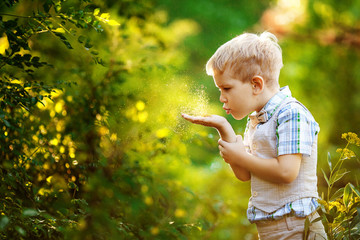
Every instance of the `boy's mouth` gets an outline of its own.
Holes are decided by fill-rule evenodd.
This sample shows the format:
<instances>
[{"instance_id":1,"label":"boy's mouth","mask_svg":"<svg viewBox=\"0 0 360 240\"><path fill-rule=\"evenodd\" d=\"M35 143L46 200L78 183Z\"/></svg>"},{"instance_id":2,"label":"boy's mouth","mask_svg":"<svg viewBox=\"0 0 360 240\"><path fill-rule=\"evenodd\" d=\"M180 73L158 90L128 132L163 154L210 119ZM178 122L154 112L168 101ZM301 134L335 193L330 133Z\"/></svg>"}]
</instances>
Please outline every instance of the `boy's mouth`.
<instances>
[{"instance_id":1,"label":"boy's mouth","mask_svg":"<svg viewBox=\"0 0 360 240\"><path fill-rule=\"evenodd\" d=\"M226 112L226 114L230 114L231 110L231 109L223 107L223 108Z\"/></svg>"}]
</instances>

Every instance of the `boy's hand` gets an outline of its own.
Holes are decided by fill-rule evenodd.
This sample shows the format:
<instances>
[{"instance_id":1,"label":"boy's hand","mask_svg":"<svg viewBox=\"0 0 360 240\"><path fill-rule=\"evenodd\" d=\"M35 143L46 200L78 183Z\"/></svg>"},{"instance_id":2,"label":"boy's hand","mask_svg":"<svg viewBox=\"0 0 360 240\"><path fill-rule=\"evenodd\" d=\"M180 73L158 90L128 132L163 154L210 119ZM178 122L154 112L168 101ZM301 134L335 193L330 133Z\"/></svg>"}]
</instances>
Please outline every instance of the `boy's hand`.
<instances>
[{"instance_id":1,"label":"boy's hand","mask_svg":"<svg viewBox=\"0 0 360 240\"><path fill-rule=\"evenodd\" d=\"M182 117L192 123L201 125L206 126L213 127L219 130L220 129L227 123L227 121L224 117L216 115L202 116L193 116L186 114L182 114Z\"/></svg>"},{"instance_id":2,"label":"boy's hand","mask_svg":"<svg viewBox=\"0 0 360 240\"><path fill-rule=\"evenodd\" d=\"M239 180L244 181L248 181L251 177L250 172L243 168L238 165L232 165L233 162L238 162L238 160L235 160L232 155L234 155L237 153L241 153L242 149L245 151L241 136L236 136L236 135L229 122L223 117L216 115L204 116L206 117L198 116L191 116L187 114L182 114L183 118L193 123L216 128L221 138L219 141L220 154L224 159L227 163L229 163L235 175ZM229 146L226 144L230 144Z\"/></svg>"},{"instance_id":3,"label":"boy's hand","mask_svg":"<svg viewBox=\"0 0 360 240\"><path fill-rule=\"evenodd\" d=\"M224 141L231 142L235 142L236 140L236 135L230 124L224 117L216 115L204 116L191 116L187 114L182 114L182 117L187 120L195 124L216 128L220 136Z\"/></svg>"},{"instance_id":4,"label":"boy's hand","mask_svg":"<svg viewBox=\"0 0 360 240\"><path fill-rule=\"evenodd\" d=\"M225 141L221 139L218 142L219 146L220 154L223 157L224 161L230 164L237 163L239 163L239 158L240 160L245 152L246 154L246 152L241 135L237 135L236 138L236 142L230 143Z\"/></svg>"}]
</instances>

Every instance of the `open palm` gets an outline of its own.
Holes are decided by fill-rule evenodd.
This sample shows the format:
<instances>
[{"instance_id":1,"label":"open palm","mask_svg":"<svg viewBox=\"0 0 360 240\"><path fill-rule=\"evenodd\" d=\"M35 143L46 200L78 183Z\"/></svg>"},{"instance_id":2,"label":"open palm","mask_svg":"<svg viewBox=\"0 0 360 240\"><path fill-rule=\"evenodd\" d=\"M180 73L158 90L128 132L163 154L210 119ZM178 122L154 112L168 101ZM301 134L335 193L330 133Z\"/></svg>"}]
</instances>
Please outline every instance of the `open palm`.
<instances>
[{"instance_id":1,"label":"open palm","mask_svg":"<svg viewBox=\"0 0 360 240\"><path fill-rule=\"evenodd\" d=\"M200 116L193 116L186 114L182 114L182 117L192 123L201 125L206 126L213 127L217 129L218 129L223 126L226 121L227 123L227 120L223 117L218 115Z\"/></svg>"}]
</instances>

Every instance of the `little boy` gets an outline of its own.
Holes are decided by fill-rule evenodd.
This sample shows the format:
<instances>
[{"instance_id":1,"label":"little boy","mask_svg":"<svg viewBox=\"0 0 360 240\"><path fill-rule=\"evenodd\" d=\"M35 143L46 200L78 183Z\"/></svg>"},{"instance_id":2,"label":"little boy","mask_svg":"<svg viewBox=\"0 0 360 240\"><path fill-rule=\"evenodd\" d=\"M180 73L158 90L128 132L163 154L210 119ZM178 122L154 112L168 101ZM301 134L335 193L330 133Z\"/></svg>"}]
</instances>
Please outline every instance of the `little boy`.
<instances>
[{"instance_id":1,"label":"little boy","mask_svg":"<svg viewBox=\"0 0 360 240\"><path fill-rule=\"evenodd\" d=\"M248 207L247 214L249 221L256 224L260 240L271 239L303 239L305 218L309 218L310 222L319 217L316 211L318 204L316 199L318 198L316 169L317 163L317 139L320 128L310 112L292 96L288 87L280 88L278 82L280 71L283 65L281 49L277 42L277 38L269 32L265 32L260 35L245 33L231 40L220 47L207 63L206 68L207 74L213 76L216 86L220 91L220 100L226 113L232 115L237 121L248 115L248 121L243 140L241 136L237 136L228 121L223 117L215 115L202 117L183 114L184 118L190 122L216 128L220 135L219 146L220 154L231 167L236 177L242 181L251 180L251 196ZM320 221L316 221L310 225L309 239L326 239L325 231Z\"/></svg>"}]
</instances>

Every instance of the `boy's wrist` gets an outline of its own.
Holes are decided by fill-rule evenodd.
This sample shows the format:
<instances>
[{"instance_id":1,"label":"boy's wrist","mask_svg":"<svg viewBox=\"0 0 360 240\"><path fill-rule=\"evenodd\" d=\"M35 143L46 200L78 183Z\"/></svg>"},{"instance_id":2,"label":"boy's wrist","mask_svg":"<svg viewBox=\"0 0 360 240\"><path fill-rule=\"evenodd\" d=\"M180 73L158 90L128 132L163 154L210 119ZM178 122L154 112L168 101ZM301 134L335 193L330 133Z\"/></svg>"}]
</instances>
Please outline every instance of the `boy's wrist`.
<instances>
[{"instance_id":1,"label":"boy's wrist","mask_svg":"<svg viewBox=\"0 0 360 240\"><path fill-rule=\"evenodd\" d=\"M228 122L224 117L220 117L220 115L218 119L216 122L213 127L217 129L218 130L222 130L224 127Z\"/></svg>"},{"instance_id":2,"label":"boy's wrist","mask_svg":"<svg viewBox=\"0 0 360 240\"><path fill-rule=\"evenodd\" d=\"M216 128L220 131L229 131L227 130L232 129L232 127L230 123L224 118L222 120Z\"/></svg>"},{"instance_id":3,"label":"boy's wrist","mask_svg":"<svg viewBox=\"0 0 360 240\"><path fill-rule=\"evenodd\" d=\"M239 151L234 158L232 158L229 164L234 165L236 165L238 167L245 168L246 170L247 166L246 168L247 157L249 157L249 154L246 152Z\"/></svg>"},{"instance_id":4,"label":"boy's wrist","mask_svg":"<svg viewBox=\"0 0 360 240\"><path fill-rule=\"evenodd\" d=\"M222 140L229 142L235 142L236 140L236 135L230 123L224 118L223 122L217 127L217 129Z\"/></svg>"}]
</instances>

